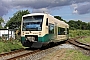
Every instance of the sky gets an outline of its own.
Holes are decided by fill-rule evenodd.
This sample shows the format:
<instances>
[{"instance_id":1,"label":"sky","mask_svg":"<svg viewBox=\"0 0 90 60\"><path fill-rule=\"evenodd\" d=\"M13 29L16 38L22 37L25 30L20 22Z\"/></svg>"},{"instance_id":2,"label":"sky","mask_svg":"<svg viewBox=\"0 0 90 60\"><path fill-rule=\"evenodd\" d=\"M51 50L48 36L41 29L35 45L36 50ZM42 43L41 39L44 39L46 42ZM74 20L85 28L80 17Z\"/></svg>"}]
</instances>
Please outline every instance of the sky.
<instances>
[{"instance_id":1,"label":"sky","mask_svg":"<svg viewBox=\"0 0 90 60\"><path fill-rule=\"evenodd\" d=\"M42 12L48 13L54 16L61 16L62 18L63 19L67 21L72 20L80 20L84 22L90 22L90 0L0 0L0 16L4 18L5 22L7 22L8 21L10 17L12 17L14 13L20 10L25 10L27 9L31 12L29 13Z\"/></svg>"}]
</instances>

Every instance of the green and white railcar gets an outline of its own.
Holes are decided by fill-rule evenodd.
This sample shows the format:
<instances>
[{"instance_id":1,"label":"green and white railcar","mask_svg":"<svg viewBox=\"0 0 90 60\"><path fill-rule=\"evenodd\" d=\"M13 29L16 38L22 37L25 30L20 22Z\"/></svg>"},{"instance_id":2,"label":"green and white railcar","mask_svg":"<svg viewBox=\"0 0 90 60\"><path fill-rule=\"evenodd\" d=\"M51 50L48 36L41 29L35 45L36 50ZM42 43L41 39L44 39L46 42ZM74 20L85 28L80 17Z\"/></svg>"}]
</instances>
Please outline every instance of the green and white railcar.
<instances>
[{"instance_id":1,"label":"green and white railcar","mask_svg":"<svg viewBox=\"0 0 90 60\"><path fill-rule=\"evenodd\" d=\"M42 47L43 45L44 44L52 42L59 42L63 40L67 40L69 38L68 34L69 26L68 24L55 18L49 14L43 13L31 13L33 14L28 14L23 16L22 18L21 27L21 41L23 45L24 46L29 47L33 47L37 48L38 47Z\"/></svg>"}]
</instances>

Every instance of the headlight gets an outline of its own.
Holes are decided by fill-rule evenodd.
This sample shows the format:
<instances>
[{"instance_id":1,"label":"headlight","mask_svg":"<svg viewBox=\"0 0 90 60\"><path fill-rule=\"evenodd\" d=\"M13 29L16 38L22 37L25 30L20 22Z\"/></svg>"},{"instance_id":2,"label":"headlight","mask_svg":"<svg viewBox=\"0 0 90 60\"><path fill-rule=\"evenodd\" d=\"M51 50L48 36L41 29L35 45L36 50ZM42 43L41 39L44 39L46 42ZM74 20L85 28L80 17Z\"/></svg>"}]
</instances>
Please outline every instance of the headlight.
<instances>
[{"instance_id":1,"label":"headlight","mask_svg":"<svg viewBox=\"0 0 90 60\"><path fill-rule=\"evenodd\" d=\"M26 40L29 40L31 43L31 41L35 41L35 37L27 37Z\"/></svg>"}]
</instances>

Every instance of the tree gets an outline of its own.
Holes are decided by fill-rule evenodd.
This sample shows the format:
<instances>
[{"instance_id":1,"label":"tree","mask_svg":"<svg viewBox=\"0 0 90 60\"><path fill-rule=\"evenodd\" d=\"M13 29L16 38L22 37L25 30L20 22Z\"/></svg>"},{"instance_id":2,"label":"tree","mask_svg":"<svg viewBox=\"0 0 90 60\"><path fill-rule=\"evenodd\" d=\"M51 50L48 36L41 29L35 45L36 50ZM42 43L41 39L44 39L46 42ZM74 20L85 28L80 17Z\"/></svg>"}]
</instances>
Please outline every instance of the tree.
<instances>
[{"instance_id":1,"label":"tree","mask_svg":"<svg viewBox=\"0 0 90 60\"><path fill-rule=\"evenodd\" d=\"M4 23L4 20L1 16L0 19L0 28L3 28L1 23Z\"/></svg>"},{"instance_id":2,"label":"tree","mask_svg":"<svg viewBox=\"0 0 90 60\"><path fill-rule=\"evenodd\" d=\"M56 19L63 20L60 16L54 16Z\"/></svg>"},{"instance_id":3,"label":"tree","mask_svg":"<svg viewBox=\"0 0 90 60\"><path fill-rule=\"evenodd\" d=\"M9 21L6 23L5 28L8 27L10 28L8 29L20 29L22 17L24 15L29 14L31 13L27 10L21 10L17 11L17 12L13 14L13 18L12 16Z\"/></svg>"},{"instance_id":4,"label":"tree","mask_svg":"<svg viewBox=\"0 0 90 60\"><path fill-rule=\"evenodd\" d=\"M87 25L87 29L90 30L90 22L88 22Z\"/></svg>"},{"instance_id":5,"label":"tree","mask_svg":"<svg viewBox=\"0 0 90 60\"><path fill-rule=\"evenodd\" d=\"M65 22L68 23L60 17L61 16L54 16L55 18Z\"/></svg>"},{"instance_id":6,"label":"tree","mask_svg":"<svg viewBox=\"0 0 90 60\"><path fill-rule=\"evenodd\" d=\"M75 29L86 30L90 30L90 23L83 22L80 20L76 21L72 20L71 19L68 23L70 27L70 29L73 29L71 30Z\"/></svg>"}]
</instances>

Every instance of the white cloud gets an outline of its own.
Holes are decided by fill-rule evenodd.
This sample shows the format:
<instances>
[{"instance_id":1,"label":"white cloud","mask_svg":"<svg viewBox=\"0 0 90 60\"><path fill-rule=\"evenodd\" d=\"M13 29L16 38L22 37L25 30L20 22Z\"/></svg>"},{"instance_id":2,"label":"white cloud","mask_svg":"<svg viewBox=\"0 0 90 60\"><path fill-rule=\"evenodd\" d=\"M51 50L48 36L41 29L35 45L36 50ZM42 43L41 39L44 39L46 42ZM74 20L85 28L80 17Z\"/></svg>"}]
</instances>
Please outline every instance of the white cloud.
<instances>
[{"instance_id":1,"label":"white cloud","mask_svg":"<svg viewBox=\"0 0 90 60\"><path fill-rule=\"evenodd\" d=\"M31 12L36 13L38 12L41 13L39 12L44 13L50 13L48 9L46 8L43 8L39 9L33 9L33 11Z\"/></svg>"},{"instance_id":2,"label":"white cloud","mask_svg":"<svg viewBox=\"0 0 90 60\"><path fill-rule=\"evenodd\" d=\"M46 8L47 9L55 8L55 7L67 6L67 5L70 5L74 3L74 4L78 4L79 3L89 2L90 3L90 0L2 0L0 1L0 8L1 10L0 10L0 16L2 16L9 12L8 12L10 9L13 9L13 8L32 8L32 9L43 9L43 8ZM90 11L89 11L89 6L88 5L90 4L87 4L87 6L86 5L82 5L85 6L85 7L83 7L82 11L84 9L84 11L81 12L81 8L82 6L79 7L74 9L76 11L74 11L75 13L78 12L79 14L86 14L86 13L89 13ZM86 11L85 9L87 9ZM84 13L81 13L84 12ZM87 7L88 6L88 7ZM86 7L86 8L85 7ZM80 9L79 9L80 8ZM85 8L85 9L84 8ZM3 13L2 13L3 12Z\"/></svg>"},{"instance_id":3,"label":"white cloud","mask_svg":"<svg viewBox=\"0 0 90 60\"><path fill-rule=\"evenodd\" d=\"M72 5L74 9L73 13L81 14L85 14L90 13L90 3L86 3L82 4L77 4L79 5L75 4L72 4Z\"/></svg>"},{"instance_id":4,"label":"white cloud","mask_svg":"<svg viewBox=\"0 0 90 60\"><path fill-rule=\"evenodd\" d=\"M73 13L76 14L79 12L75 9L79 7L77 6L79 5L75 4L70 5L72 6L74 10Z\"/></svg>"}]
</instances>

